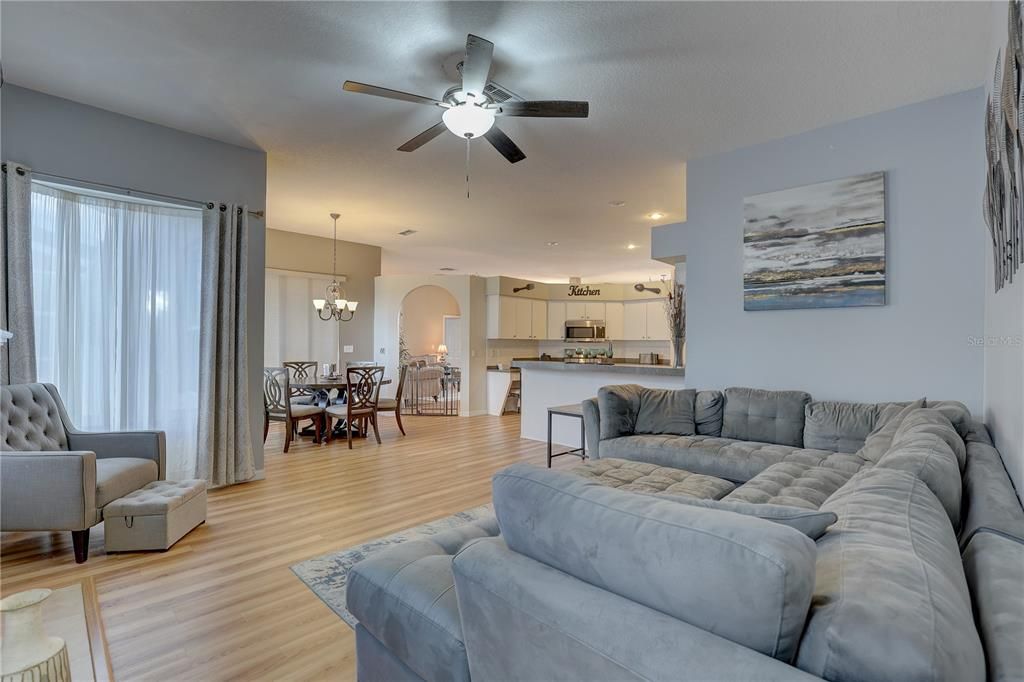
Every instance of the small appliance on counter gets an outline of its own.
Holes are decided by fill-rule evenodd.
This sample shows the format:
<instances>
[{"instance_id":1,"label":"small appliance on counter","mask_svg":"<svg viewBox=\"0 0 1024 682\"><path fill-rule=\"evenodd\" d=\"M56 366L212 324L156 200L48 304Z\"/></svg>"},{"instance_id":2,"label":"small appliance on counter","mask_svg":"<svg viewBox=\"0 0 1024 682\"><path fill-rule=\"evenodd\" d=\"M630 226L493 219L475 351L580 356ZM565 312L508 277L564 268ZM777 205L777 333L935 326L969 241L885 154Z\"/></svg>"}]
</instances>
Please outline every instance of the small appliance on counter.
<instances>
[{"instance_id":1,"label":"small appliance on counter","mask_svg":"<svg viewBox=\"0 0 1024 682\"><path fill-rule=\"evenodd\" d=\"M657 353L639 353L638 364L645 365L656 365L660 364L660 355Z\"/></svg>"},{"instance_id":2,"label":"small appliance on counter","mask_svg":"<svg viewBox=\"0 0 1024 682\"><path fill-rule=\"evenodd\" d=\"M566 348L563 362L567 364L587 364L610 365L615 364L605 350L601 350L589 348L585 349L581 348L572 349Z\"/></svg>"}]
</instances>

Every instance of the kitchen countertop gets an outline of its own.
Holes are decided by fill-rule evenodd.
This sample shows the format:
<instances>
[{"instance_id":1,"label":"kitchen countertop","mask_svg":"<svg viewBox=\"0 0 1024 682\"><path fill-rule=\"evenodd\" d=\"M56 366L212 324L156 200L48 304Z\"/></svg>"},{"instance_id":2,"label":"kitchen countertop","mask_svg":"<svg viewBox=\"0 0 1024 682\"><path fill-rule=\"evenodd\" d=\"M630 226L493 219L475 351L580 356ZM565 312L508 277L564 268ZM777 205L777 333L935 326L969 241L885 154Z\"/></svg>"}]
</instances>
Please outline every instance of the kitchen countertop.
<instances>
[{"instance_id":1,"label":"kitchen countertop","mask_svg":"<svg viewBox=\"0 0 1024 682\"><path fill-rule=\"evenodd\" d=\"M668 365L653 365L619 362L614 364L578 363L566 363L560 360L514 360L511 365L517 368L533 370L565 371L580 372L604 372L641 375L684 376L685 367L672 367Z\"/></svg>"}]
</instances>

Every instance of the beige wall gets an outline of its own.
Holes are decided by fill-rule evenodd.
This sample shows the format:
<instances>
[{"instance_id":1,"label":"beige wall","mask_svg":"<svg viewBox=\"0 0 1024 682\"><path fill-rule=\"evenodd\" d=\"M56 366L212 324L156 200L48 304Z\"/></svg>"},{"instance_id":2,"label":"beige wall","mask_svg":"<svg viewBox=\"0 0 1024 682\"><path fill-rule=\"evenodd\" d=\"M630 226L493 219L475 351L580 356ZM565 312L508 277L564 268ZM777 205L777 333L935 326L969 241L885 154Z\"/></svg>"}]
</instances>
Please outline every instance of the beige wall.
<instances>
[{"instance_id":1,"label":"beige wall","mask_svg":"<svg viewBox=\"0 0 1024 682\"><path fill-rule=\"evenodd\" d=\"M411 291L402 302L402 320L408 352L413 356L436 353L438 345L443 341L443 319L445 315L460 316L460 308L454 297L445 289L432 285L425 285Z\"/></svg>"},{"instance_id":2,"label":"beige wall","mask_svg":"<svg viewBox=\"0 0 1024 682\"><path fill-rule=\"evenodd\" d=\"M337 273L348 278L344 285L348 298L359 302L355 319L342 325L342 346L353 345L353 353L342 353L342 361L370 360L374 359L373 336L374 302L374 278L380 274L381 262L381 251L380 247L338 240ZM332 274L332 239L274 229L267 229L266 234L266 268Z\"/></svg>"}]
</instances>

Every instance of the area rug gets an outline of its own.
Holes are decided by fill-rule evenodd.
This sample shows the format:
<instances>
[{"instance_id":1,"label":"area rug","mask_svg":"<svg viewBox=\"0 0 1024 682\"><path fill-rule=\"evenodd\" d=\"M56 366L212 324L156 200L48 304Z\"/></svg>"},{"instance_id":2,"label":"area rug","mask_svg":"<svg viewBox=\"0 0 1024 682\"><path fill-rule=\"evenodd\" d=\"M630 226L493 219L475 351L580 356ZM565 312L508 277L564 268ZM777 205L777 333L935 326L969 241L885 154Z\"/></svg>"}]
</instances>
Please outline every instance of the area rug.
<instances>
[{"instance_id":1,"label":"area rug","mask_svg":"<svg viewBox=\"0 0 1024 682\"><path fill-rule=\"evenodd\" d=\"M412 540L424 539L456 527L493 515L493 506L488 504L439 519L362 544L322 555L291 566L292 572L350 627L355 628L357 621L346 608L346 592L348 575L353 565L362 560L392 546Z\"/></svg>"}]
</instances>

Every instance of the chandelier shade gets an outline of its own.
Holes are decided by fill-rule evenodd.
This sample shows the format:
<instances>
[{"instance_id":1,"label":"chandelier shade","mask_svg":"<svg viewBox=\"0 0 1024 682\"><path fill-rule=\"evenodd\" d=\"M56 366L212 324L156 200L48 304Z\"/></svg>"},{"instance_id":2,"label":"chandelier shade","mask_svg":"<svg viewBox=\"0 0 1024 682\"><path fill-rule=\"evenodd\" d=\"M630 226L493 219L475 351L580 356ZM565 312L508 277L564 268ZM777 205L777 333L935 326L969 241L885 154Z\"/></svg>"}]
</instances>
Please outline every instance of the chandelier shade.
<instances>
[{"instance_id":1,"label":"chandelier shade","mask_svg":"<svg viewBox=\"0 0 1024 682\"><path fill-rule=\"evenodd\" d=\"M329 215L333 219L334 227L332 281L326 288L326 297L313 299L313 305L322 321L349 321L353 319L358 305L357 301L348 300L343 287L339 281L336 273L337 251L337 221L341 214L333 213Z\"/></svg>"}]
</instances>

